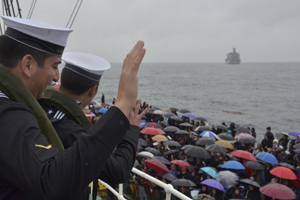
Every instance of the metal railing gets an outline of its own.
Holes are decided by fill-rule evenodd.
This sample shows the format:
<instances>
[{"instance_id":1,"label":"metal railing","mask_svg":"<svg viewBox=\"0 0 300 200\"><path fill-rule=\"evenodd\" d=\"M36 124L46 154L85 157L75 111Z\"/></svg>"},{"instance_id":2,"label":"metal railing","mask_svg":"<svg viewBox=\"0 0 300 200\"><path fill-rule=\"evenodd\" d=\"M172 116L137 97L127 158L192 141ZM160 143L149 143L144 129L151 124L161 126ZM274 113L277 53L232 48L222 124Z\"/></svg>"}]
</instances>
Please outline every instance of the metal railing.
<instances>
[{"instance_id":1,"label":"metal railing","mask_svg":"<svg viewBox=\"0 0 300 200\"><path fill-rule=\"evenodd\" d=\"M166 194L166 200L170 200L171 198L171 194L175 195L176 196L181 199L186 200L191 200L191 199L174 188L173 187L171 184L167 184L145 173L135 168L132 168L132 172L142 177L143 178L148 180L159 186L165 190ZM126 200L123 195L123 184L119 184L119 192L118 192L109 185L101 180L99 179L98 178L99 182L100 182L116 196L120 200Z\"/></svg>"}]
</instances>

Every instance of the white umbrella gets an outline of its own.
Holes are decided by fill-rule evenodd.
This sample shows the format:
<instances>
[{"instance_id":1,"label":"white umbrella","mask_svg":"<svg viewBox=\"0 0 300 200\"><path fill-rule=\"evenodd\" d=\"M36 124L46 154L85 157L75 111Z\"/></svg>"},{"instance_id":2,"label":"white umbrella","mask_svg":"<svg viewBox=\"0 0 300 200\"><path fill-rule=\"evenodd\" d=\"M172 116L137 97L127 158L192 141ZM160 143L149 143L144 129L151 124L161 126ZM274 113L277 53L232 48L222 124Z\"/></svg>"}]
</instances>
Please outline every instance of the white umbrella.
<instances>
[{"instance_id":1,"label":"white umbrella","mask_svg":"<svg viewBox=\"0 0 300 200\"><path fill-rule=\"evenodd\" d=\"M146 151L141 151L143 152L139 152L138 155L144 157L149 158L147 157L152 158L155 156L151 153Z\"/></svg>"},{"instance_id":2,"label":"white umbrella","mask_svg":"<svg viewBox=\"0 0 300 200\"><path fill-rule=\"evenodd\" d=\"M278 141L282 138L283 138L283 135L286 135L288 139L290 139L290 135L289 137L288 133L284 132L277 132L279 133L275 133L275 137L279 140Z\"/></svg>"},{"instance_id":3,"label":"white umbrella","mask_svg":"<svg viewBox=\"0 0 300 200\"><path fill-rule=\"evenodd\" d=\"M164 112L160 110L156 110L152 113L154 114L158 114L160 115L164 114Z\"/></svg>"},{"instance_id":4,"label":"white umbrella","mask_svg":"<svg viewBox=\"0 0 300 200\"><path fill-rule=\"evenodd\" d=\"M227 171L222 171L218 173L219 182L223 185L224 188L227 188L231 186L235 186L238 182L239 179L238 175L230 171L226 170Z\"/></svg>"}]
</instances>

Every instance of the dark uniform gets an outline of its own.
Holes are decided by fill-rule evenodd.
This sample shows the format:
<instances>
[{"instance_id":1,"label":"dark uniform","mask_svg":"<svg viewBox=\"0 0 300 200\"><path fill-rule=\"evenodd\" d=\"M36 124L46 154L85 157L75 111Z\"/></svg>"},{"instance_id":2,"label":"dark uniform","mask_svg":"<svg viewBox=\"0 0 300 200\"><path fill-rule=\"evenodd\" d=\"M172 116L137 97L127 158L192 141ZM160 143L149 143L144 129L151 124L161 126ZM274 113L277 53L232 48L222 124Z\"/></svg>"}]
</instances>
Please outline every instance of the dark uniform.
<instances>
[{"instance_id":1,"label":"dark uniform","mask_svg":"<svg viewBox=\"0 0 300 200\"><path fill-rule=\"evenodd\" d=\"M0 94L0 131L1 135L0 144L1 149L0 154L0 199L74 199L74 197L81 197L86 189L87 185L96 177L105 164L103 161L107 160L115 148L121 141L130 125L128 120L124 114L117 107L113 107L88 131L78 136L76 141L73 146L67 149L60 154L56 148L51 147L47 140L41 132L36 117L27 107L20 103L14 102L5 97L4 93Z\"/></svg>"}]
</instances>

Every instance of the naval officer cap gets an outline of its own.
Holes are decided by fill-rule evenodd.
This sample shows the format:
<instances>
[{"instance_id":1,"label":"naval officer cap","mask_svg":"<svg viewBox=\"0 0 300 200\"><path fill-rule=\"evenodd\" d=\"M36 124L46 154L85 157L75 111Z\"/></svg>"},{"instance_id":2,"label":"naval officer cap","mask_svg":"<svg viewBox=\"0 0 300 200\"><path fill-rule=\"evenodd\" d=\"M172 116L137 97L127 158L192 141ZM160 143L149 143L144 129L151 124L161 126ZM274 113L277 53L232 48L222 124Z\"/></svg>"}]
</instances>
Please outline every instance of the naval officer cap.
<instances>
[{"instance_id":1,"label":"naval officer cap","mask_svg":"<svg viewBox=\"0 0 300 200\"><path fill-rule=\"evenodd\" d=\"M111 66L108 61L100 57L88 53L74 52L65 52L62 57L62 59L66 64L65 63L65 68L70 70L82 76L92 80L95 81L100 81L100 79L104 72L105 71L111 68Z\"/></svg>"},{"instance_id":2,"label":"naval officer cap","mask_svg":"<svg viewBox=\"0 0 300 200\"><path fill-rule=\"evenodd\" d=\"M20 18L5 16L1 16L7 28L4 35L18 42L30 47L38 50L44 52L48 53L52 55L61 56L65 47L67 43L68 36L73 31L70 29L62 28L36 21Z\"/></svg>"}]
</instances>

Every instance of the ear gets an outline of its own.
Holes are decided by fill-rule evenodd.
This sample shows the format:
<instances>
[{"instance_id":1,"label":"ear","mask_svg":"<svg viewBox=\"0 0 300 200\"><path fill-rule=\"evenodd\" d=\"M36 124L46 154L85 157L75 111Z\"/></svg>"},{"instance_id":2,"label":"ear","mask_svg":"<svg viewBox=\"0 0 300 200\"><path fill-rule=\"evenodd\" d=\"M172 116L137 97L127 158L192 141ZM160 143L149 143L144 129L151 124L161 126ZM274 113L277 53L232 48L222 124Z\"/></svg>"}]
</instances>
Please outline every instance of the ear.
<instances>
[{"instance_id":1,"label":"ear","mask_svg":"<svg viewBox=\"0 0 300 200\"><path fill-rule=\"evenodd\" d=\"M32 76L34 66L33 68L34 61L35 62L36 62L33 57L29 54L28 54L24 56L21 61L21 68L24 75L29 78Z\"/></svg>"},{"instance_id":2,"label":"ear","mask_svg":"<svg viewBox=\"0 0 300 200\"><path fill-rule=\"evenodd\" d=\"M91 87L88 92L88 96L94 98L94 97L97 93L98 89L98 87L99 86L95 85Z\"/></svg>"}]
</instances>

